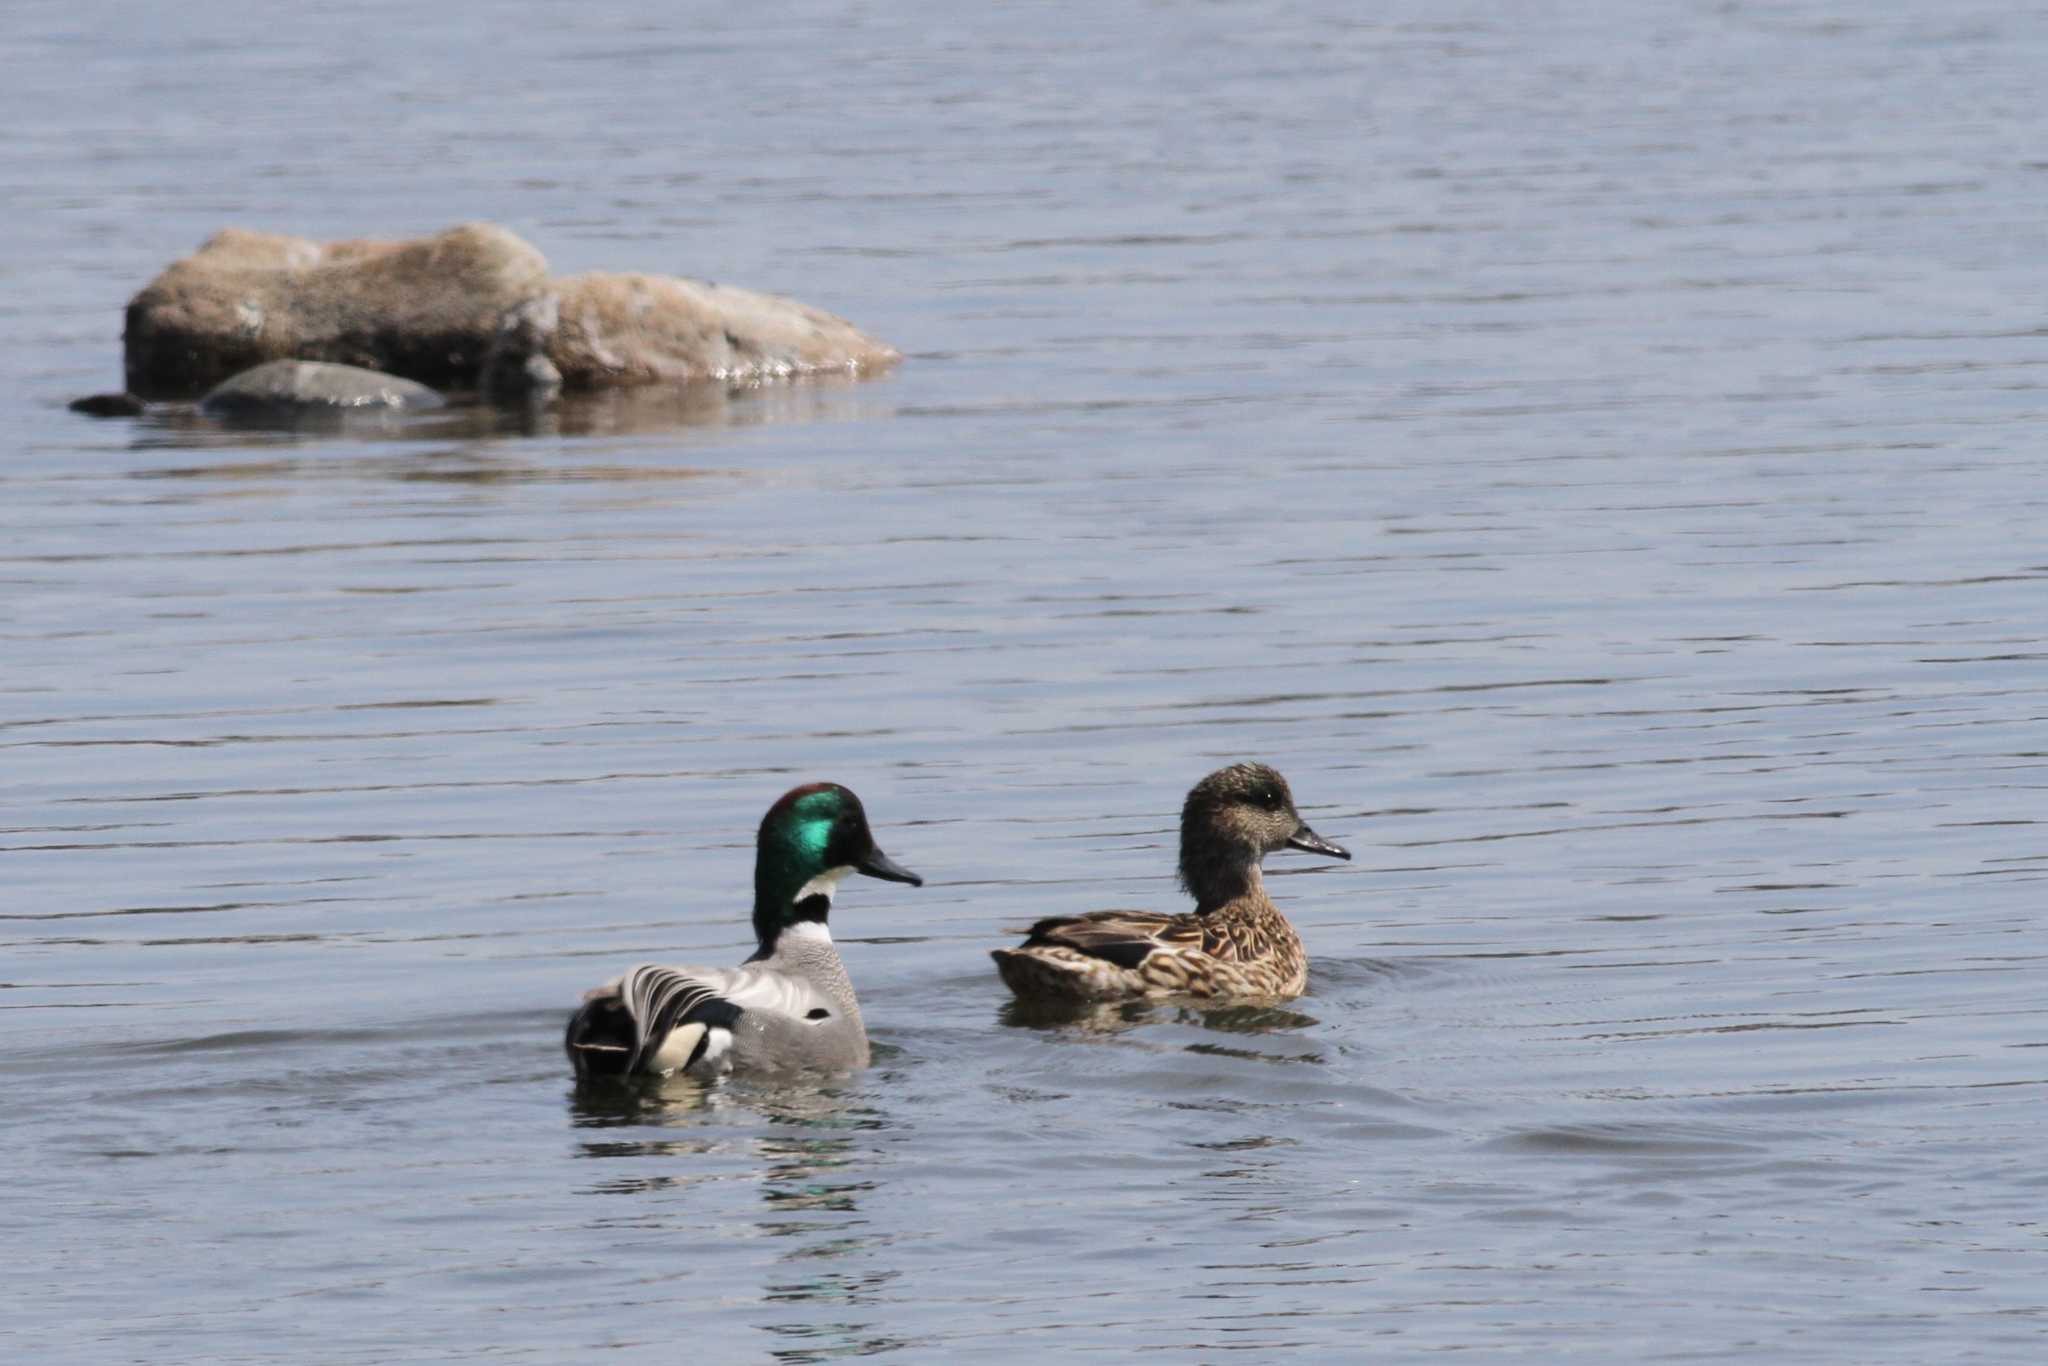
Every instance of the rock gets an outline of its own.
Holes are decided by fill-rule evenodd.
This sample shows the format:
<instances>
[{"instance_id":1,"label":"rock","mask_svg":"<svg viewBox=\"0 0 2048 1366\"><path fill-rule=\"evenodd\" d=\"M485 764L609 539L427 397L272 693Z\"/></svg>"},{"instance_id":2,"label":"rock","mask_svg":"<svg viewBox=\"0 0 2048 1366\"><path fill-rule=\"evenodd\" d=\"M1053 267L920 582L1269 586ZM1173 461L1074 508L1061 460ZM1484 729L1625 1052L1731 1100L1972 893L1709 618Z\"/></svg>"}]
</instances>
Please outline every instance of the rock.
<instances>
[{"instance_id":1,"label":"rock","mask_svg":"<svg viewBox=\"0 0 2048 1366\"><path fill-rule=\"evenodd\" d=\"M189 398L248 368L276 359L325 361L383 370L428 384L470 388L507 312L546 290L547 265L538 251L501 227L471 223L413 242L344 241L325 245L300 238L230 229L214 235L199 251L166 269L128 305L124 337L128 388L144 396Z\"/></svg>"},{"instance_id":2,"label":"rock","mask_svg":"<svg viewBox=\"0 0 2048 1366\"><path fill-rule=\"evenodd\" d=\"M900 353L835 316L779 296L676 277L635 274L590 273L557 280L560 320L546 350L568 390L712 380L745 383L822 373L865 374L887 368L900 359Z\"/></svg>"},{"instance_id":3,"label":"rock","mask_svg":"<svg viewBox=\"0 0 2048 1366\"><path fill-rule=\"evenodd\" d=\"M146 410L146 403L131 393L121 392L96 394L78 398L67 405L71 411L102 418L113 417L128 417L141 415Z\"/></svg>"},{"instance_id":4,"label":"rock","mask_svg":"<svg viewBox=\"0 0 2048 1366\"><path fill-rule=\"evenodd\" d=\"M397 376L354 366L329 363L282 360L265 363L222 382L201 399L200 409L212 417L246 420L292 420L300 417L376 411L380 412L421 410L441 407L446 400L431 388Z\"/></svg>"},{"instance_id":5,"label":"rock","mask_svg":"<svg viewBox=\"0 0 2048 1366\"><path fill-rule=\"evenodd\" d=\"M553 291L519 305L502 317L491 349L482 367L477 387L489 398L537 403L552 399L562 388L562 375L545 353L559 322L559 298Z\"/></svg>"},{"instance_id":6,"label":"rock","mask_svg":"<svg viewBox=\"0 0 2048 1366\"><path fill-rule=\"evenodd\" d=\"M348 241L332 243L232 229L214 235L197 253L169 267L129 304L124 338L128 387L145 397L190 398L253 366L284 359L331 362L380 370L425 384L532 402L569 390L711 382L739 385L811 375L868 375L896 363L900 353L832 315L782 297L672 276L596 273L551 280L541 253L501 227L472 223L411 243Z\"/></svg>"}]
</instances>

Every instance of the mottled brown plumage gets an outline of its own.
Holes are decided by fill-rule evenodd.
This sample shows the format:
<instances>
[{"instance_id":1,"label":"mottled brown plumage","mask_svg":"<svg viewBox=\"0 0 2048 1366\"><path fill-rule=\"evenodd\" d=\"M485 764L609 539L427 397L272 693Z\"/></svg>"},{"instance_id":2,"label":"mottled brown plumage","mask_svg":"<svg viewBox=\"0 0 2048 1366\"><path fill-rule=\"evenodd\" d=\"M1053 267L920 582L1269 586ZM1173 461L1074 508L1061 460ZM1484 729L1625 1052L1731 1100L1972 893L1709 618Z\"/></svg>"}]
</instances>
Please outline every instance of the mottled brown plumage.
<instances>
[{"instance_id":1,"label":"mottled brown plumage","mask_svg":"<svg viewBox=\"0 0 2048 1366\"><path fill-rule=\"evenodd\" d=\"M1183 995L1204 998L1297 996L1305 987L1307 958L1298 934L1266 894L1260 865L1265 854L1287 846L1347 859L1350 854L1316 835L1299 817L1284 778L1269 766L1244 762L1210 774L1190 791L1181 816L1180 880L1197 904L1193 912L1174 915L1137 911L1109 911L1037 921L1021 945L991 953L1005 982L1022 998L1096 1000Z\"/></svg>"}]
</instances>

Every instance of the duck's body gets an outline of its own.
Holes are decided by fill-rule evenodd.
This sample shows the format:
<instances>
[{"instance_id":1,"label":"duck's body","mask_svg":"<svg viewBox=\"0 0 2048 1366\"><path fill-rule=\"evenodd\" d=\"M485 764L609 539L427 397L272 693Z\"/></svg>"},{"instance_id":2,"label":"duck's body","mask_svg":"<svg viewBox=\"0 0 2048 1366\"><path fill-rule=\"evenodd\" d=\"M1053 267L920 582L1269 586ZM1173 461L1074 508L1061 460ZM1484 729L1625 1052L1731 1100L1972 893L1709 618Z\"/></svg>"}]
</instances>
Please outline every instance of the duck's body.
<instances>
[{"instance_id":1,"label":"duck's body","mask_svg":"<svg viewBox=\"0 0 2048 1366\"><path fill-rule=\"evenodd\" d=\"M868 1065L870 1051L855 992L826 927L832 897L841 879L855 872L919 886L921 880L876 849L857 797L833 784L813 784L788 792L764 817L758 842L754 920L760 947L735 969L641 964L588 993L568 1025L565 1043L579 1078L675 1074L710 1079L732 1072L850 1071Z\"/></svg>"},{"instance_id":2,"label":"duck's body","mask_svg":"<svg viewBox=\"0 0 2048 1366\"><path fill-rule=\"evenodd\" d=\"M666 1075L680 1072L707 1081L729 1072L848 1071L865 1067L870 1059L868 1041L851 981L822 923L817 928L783 932L770 956L730 968L641 964L589 993L568 1027L567 1045L580 1075Z\"/></svg>"},{"instance_id":3,"label":"duck's body","mask_svg":"<svg viewBox=\"0 0 2048 1366\"><path fill-rule=\"evenodd\" d=\"M1307 960L1299 935L1273 904L1261 895L1255 903L1235 904L1212 913L1165 914L1137 911L1103 911L1075 917L1054 917L1036 922L1018 948L993 951L1002 979L1018 996L1102 1000L1154 996L1239 997L1290 997L1305 988Z\"/></svg>"},{"instance_id":4,"label":"duck's body","mask_svg":"<svg viewBox=\"0 0 2048 1366\"><path fill-rule=\"evenodd\" d=\"M1003 980L1020 998L1091 1001L1170 996L1210 998L1291 997L1305 989L1307 957L1299 935L1266 894L1260 863L1266 853L1287 846L1347 859L1348 852L1320 838L1299 819L1284 779L1267 765L1238 764L1209 775L1190 792L1182 814L1180 876L1197 903L1194 911L1173 915L1136 911L1109 911L1037 921L1021 945L992 952Z\"/></svg>"}]
</instances>

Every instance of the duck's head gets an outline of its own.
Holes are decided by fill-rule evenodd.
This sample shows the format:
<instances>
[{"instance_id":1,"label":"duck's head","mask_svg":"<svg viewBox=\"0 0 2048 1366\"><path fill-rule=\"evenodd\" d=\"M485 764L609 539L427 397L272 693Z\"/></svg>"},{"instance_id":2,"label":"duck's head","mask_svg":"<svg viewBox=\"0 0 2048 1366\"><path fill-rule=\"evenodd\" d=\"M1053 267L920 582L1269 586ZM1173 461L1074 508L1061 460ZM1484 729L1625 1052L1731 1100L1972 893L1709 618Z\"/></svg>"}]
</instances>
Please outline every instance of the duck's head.
<instances>
[{"instance_id":1,"label":"duck's head","mask_svg":"<svg viewBox=\"0 0 2048 1366\"><path fill-rule=\"evenodd\" d=\"M763 817L757 840L755 923L763 948L770 946L785 927L800 921L824 922L839 881L853 873L920 886L923 880L888 857L876 844L860 800L851 790L834 783L813 783L794 788L778 800Z\"/></svg>"},{"instance_id":2,"label":"duck's head","mask_svg":"<svg viewBox=\"0 0 2048 1366\"><path fill-rule=\"evenodd\" d=\"M1258 884L1260 863L1267 854L1286 847L1348 860L1349 852L1317 835L1298 815L1287 781L1272 767L1257 763L1240 763L1213 772L1194 786L1184 804L1181 821L1180 877L1185 887L1203 909L1229 900Z\"/></svg>"}]
</instances>

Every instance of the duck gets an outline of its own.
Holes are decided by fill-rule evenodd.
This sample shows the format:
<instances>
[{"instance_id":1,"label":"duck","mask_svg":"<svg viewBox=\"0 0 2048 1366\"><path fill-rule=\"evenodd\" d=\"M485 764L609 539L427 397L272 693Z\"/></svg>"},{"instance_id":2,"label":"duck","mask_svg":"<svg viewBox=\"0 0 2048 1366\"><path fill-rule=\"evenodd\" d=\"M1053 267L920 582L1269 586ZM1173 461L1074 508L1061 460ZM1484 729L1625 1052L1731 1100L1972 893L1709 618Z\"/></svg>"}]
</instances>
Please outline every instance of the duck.
<instances>
[{"instance_id":1,"label":"duck","mask_svg":"<svg viewBox=\"0 0 2048 1366\"><path fill-rule=\"evenodd\" d=\"M565 1045L579 1081L676 1075L707 1082L735 1072L851 1072L869 1064L871 1050L854 989L830 935L828 917L839 882L854 874L921 887L922 877L897 863L878 847L859 797L839 783L815 782L795 787L776 801L762 818L757 837L752 920L759 947L744 963L732 968L640 964L586 993L566 1028Z\"/></svg>"},{"instance_id":2,"label":"duck","mask_svg":"<svg viewBox=\"0 0 2048 1366\"><path fill-rule=\"evenodd\" d=\"M1196 902L1193 911L1176 914L1119 909L1040 919L1019 946L991 951L1002 979L1021 1000L1093 1002L1175 996L1215 999L1294 997L1306 988L1307 957L1298 933L1266 893L1261 866L1266 854L1289 848L1349 861L1349 851L1317 835L1299 816L1287 780L1267 764L1244 762L1209 773L1189 791L1180 819L1179 881Z\"/></svg>"}]
</instances>

